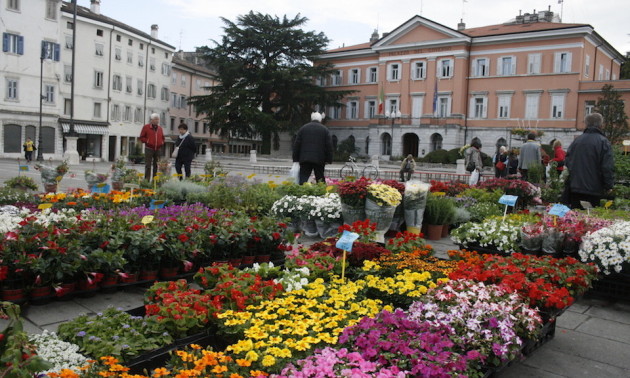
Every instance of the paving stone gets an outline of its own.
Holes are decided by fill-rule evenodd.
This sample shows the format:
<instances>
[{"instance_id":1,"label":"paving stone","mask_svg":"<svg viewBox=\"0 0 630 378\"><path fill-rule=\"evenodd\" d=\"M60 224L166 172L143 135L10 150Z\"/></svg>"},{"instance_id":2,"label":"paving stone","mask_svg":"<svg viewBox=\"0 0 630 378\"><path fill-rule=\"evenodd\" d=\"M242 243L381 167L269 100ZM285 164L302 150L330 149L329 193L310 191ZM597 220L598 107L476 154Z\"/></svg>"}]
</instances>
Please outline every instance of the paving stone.
<instances>
[{"instance_id":1,"label":"paving stone","mask_svg":"<svg viewBox=\"0 0 630 378\"><path fill-rule=\"evenodd\" d=\"M581 324L589 318L589 316L578 312L566 311L562 315L557 318L557 326L561 328L574 330Z\"/></svg>"},{"instance_id":2,"label":"paving stone","mask_svg":"<svg viewBox=\"0 0 630 378\"><path fill-rule=\"evenodd\" d=\"M82 313L88 312L88 309L73 301L52 301L50 304L34 306L32 305L22 311L22 316L30 321L39 327L49 324L71 320Z\"/></svg>"},{"instance_id":3,"label":"paving stone","mask_svg":"<svg viewBox=\"0 0 630 378\"><path fill-rule=\"evenodd\" d=\"M625 344L626 350L630 345L630 327L626 324L601 318L595 318L591 317L579 326L576 331L607 339L614 340Z\"/></svg>"},{"instance_id":4,"label":"paving stone","mask_svg":"<svg viewBox=\"0 0 630 378\"><path fill-rule=\"evenodd\" d=\"M589 309L591 305L585 301L583 300L579 300L569 307L566 311L567 312L572 312L583 313Z\"/></svg>"},{"instance_id":5,"label":"paving stone","mask_svg":"<svg viewBox=\"0 0 630 378\"><path fill-rule=\"evenodd\" d=\"M600 364L606 364L623 369L630 370L630 353L628 350L628 344L593 335L571 330L561 330L562 332L556 332L556 337L544 345L535 353L542 353L551 350L561 351L562 353L580 358L589 359Z\"/></svg>"},{"instance_id":6,"label":"paving stone","mask_svg":"<svg viewBox=\"0 0 630 378\"><path fill-rule=\"evenodd\" d=\"M96 313L101 312L110 307L120 308L126 311L127 310L141 306L144 304L143 299L145 289L143 287L141 292L135 290L119 291L110 294L104 293L100 293L93 297L87 298L76 298L73 300L89 310L88 313Z\"/></svg>"},{"instance_id":7,"label":"paving stone","mask_svg":"<svg viewBox=\"0 0 630 378\"><path fill-rule=\"evenodd\" d=\"M622 323L630 326L630 309L626 310L620 309L613 305L610 306L603 307L599 306L593 306L586 311L585 314L594 317L601 318Z\"/></svg>"},{"instance_id":8,"label":"paving stone","mask_svg":"<svg viewBox=\"0 0 630 378\"><path fill-rule=\"evenodd\" d=\"M554 350L549 347L538 350L521 363L521 364L542 373L528 376L540 377L544 374L555 374L552 376L577 377L625 377L630 376L630 370L625 369L566 353L559 350Z\"/></svg>"},{"instance_id":9,"label":"paving stone","mask_svg":"<svg viewBox=\"0 0 630 378\"><path fill-rule=\"evenodd\" d=\"M630 301L626 302L616 302L613 304L613 308L616 310L630 312Z\"/></svg>"},{"instance_id":10,"label":"paving stone","mask_svg":"<svg viewBox=\"0 0 630 378\"><path fill-rule=\"evenodd\" d=\"M533 377L540 378L561 378L565 376L559 375L551 372L545 371L537 367L524 364L527 360L519 362L516 362L497 373L492 377L499 378L529 378Z\"/></svg>"}]
</instances>

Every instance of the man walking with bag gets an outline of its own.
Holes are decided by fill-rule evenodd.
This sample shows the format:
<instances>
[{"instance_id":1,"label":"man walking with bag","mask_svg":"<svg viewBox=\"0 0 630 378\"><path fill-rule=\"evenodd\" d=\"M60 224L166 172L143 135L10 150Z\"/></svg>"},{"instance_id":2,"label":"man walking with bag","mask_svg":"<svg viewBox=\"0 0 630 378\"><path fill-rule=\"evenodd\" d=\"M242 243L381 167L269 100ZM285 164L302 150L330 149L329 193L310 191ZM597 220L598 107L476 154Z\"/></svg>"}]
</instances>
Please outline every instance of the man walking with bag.
<instances>
[{"instance_id":1,"label":"man walking with bag","mask_svg":"<svg viewBox=\"0 0 630 378\"><path fill-rule=\"evenodd\" d=\"M299 185L307 182L312 172L314 171L316 182L325 182L324 171L325 163L332 164L333 154L332 138L329 129L321 124L322 118L322 114L314 112L311 115L311 122L304 125L297 132L293 146L293 162L299 162L300 167L299 176Z\"/></svg>"}]
</instances>

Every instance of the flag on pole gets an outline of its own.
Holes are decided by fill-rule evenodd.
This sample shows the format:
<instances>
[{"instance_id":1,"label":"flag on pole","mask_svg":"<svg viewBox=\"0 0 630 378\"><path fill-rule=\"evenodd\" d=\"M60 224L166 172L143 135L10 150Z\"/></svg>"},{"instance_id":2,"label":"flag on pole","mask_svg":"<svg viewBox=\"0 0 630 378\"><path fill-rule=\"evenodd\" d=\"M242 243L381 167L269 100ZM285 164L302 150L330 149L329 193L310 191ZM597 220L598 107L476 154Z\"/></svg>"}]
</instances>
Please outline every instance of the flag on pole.
<instances>
[{"instance_id":1,"label":"flag on pole","mask_svg":"<svg viewBox=\"0 0 630 378\"><path fill-rule=\"evenodd\" d=\"M438 95L438 80L436 77L435 83L433 101L433 111L434 115L437 111Z\"/></svg>"},{"instance_id":2,"label":"flag on pole","mask_svg":"<svg viewBox=\"0 0 630 378\"><path fill-rule=\"evenodd\" d=\"M383 86L381 86L379 95L378 100L378 114L383 114L384 106L384 91Z\"/></svg>"}]
</instances>

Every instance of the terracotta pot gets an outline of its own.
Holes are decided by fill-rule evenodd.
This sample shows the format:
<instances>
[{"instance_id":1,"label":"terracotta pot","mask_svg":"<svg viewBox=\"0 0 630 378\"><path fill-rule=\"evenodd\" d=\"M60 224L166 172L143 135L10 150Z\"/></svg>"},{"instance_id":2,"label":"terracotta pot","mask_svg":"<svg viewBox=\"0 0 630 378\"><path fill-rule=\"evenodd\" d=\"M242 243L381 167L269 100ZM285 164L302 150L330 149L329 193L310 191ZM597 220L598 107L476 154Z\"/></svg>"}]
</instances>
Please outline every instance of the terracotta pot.
<instances>
[{"instance_id":1,"label":"terracotta pot","mask_svg":"<svg viewBox=\"0 0 630 378\"><path fill-rule=\"evenodd\" d=\"M26 297L24 289L20 288L16 289L2 289L0 292L0 298L5 301L20 301L24 299Z\"/></svg>"},{"instance_id":2,"label":"terracotta pot","mask_svg":"<svg viewBox=\"0 0 630 378\"><path fill-rule=\"evenodd\" d=\"M443 225L434 225L428 224L427 226L426 239L429 240L439 240L443 237L442 236Z\"/></svg>"},{"instance_id":3,"label":"terracotta pot","mask_svg":"<svg viewBox=\"0 0 630 378\"><path fill-rule=\"evenodd\" d=\"M91 284L87 279L83 280L79 280L77 287L79 291L87 291L94 290L98 289L99 285L100 284L93 280Z\"/></svg>"},{"instance_id":4,"label":"terracotta pot","mask_svg":"<svg viewBox=\"0 0 630 378\"><path fill-rule=\"evenodd\" d=\"M151 270L144 270L140 271L138 279L140 281L152 281L157 279L158 275L158 270L153 269Z\"/></svg>"},{"instance_id":5,"label":"terracotta pot","mask_svg":"<svg viewBox=\"0 0 630 378\"><path fill-rule=\"evenodd\" d=\"M56 184L44 184L44 188L47 193L50 192L57 192L58 185Z\"/></svg>"},{"instance_id":6,"label":"terracotta pot","mask_svg":"<svg viewBox=\"0 0 630 378\"><path fill-rule=\"evenodd\" d=\"M446 224L443 226L441 237L444 238L448 237L450 228L450 225Z\"/></svg>"},{"instance_id":7,"label":"terracotta pot","mask_svg":"<svg viewBox=\"0 0 630 378\"><path fill-rule=\"evenodd\" d=\"M137 282L138 278L138 277L137 273L127 273L127 277L126 278L121 276L120 278L120 282L126 284L133 283Z\"/></svg>"},{"instance_id":8,"label":"terracotta pot","mask_svg":"<svg viewBox=\"0 0 630 378\"><path fill-rule=\"evenodd\" d=\"M103 288L110 288L116 286L118 283L119 277L116 273L112 275L106 275L101 282L100 285Z\"/></svg>"},{"instance_id":9,"label":"terracotta pot","mask_svg":"<svg viewBox=\"0 0 630 378\"><path fill-rule=\"evenodd\" d=\"M64 298L69 298L76 290L76 282L72 282L70 283L65 283L60 285L60 290L56 290L56 293L57 297Z\"/></svg>"},{"instance_id":10,"label":"terracotta pot","mask_svg":"<svg viewBox=\"0 0 630 378\"><path fill-rule=\"evenodd\" d=\"M51 297L52 289L50 286L43 286L41 287L34 287L31 289L30 296L31 300L35 303L42 303Z\"/></svg>"},{"instance_id":11,"label":"terracotta pot","mask_svg":"<svg viewBox=\"0 0 630 378\"><path fill-rule=\"evenodd\" d=\"M238 267L240 266L242 262L242 258L238 257L240 258L232 258L228 260L229 264L233 266L234 267Z\"/></svg>"},{"instance_id":12,"label":"terracotta pot","mask_svg":"<svg viewBox=\"0 0 630 378\"><path fill-rule=\"evenodd\" d=\"M267 263L270 261L271 255L267 255L269 254L265 255L257 255L255 259L255 262L260 263Z\"/></svg>"},{"instance_id":13,"label":"terracotta pot","mask_svg":"<svg viewBox=\"0 0 630 378\"><path fill-rule=\"evenodd\" d=\"M245 265L251 265L255 262L256 258L256 256L246 256L242 257L242 264Z\"/></svg>"},{"instance_id":14,"label":"terracotta pot","mask_svg":"<svg viewBox=\"0 0 630 378\"><path fill-rule=\"evenodd\" d=\"M161 279L169 279L174 277L177 276L177 275L179 271L179 267L177 266L164 266L166 267L161 267L159 271L159 275Z\"/></svg>"},{"instance_id":15,"label":"terracotta pot","mask_svg":"<svg viewBox=\"0 0 630 378\"><path fill-rule=\"evenodd\" d=\"M112 181L112 186L113 190L121 191L123 188L124 183L120 181Z\"/></svg>"}]
</instances>

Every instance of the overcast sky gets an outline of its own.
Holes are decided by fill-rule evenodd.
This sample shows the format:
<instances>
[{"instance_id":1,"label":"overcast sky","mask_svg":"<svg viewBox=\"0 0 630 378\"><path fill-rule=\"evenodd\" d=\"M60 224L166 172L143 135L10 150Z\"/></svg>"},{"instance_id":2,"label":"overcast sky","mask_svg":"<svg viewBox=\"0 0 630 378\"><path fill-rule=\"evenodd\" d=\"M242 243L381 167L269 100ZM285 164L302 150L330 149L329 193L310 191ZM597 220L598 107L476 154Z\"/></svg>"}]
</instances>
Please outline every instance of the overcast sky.
<instances>
[{"instance_id":1,"label":"overcast sky","mask_svg":"<svg viewBox=\"0 0 630 378\"><path fill-rule=\"evenodd\" d=\"M531 13L551 8L554 13L562 15L563 22L589 24L622 54L630 51L629 0L566 0L562 5L556 0L325 0L101 0L101 13L149 33L151 24L159 24L159 38L179 49L190 51L202 45L213 46L211 40L220 41L224 25L219 17L235 21L237 16L253 11L280 16L286 15L292 17L299 13L308 19L305 29L324 33L331 41L328 47L334 48L367 42L375 28L381 33L390 31L416 14L455 29L461 17L469 28L503 23L515 17L521 11ZM91 0L78 0L78 4L89 7Z\"/></svg>"}]
</instances>

